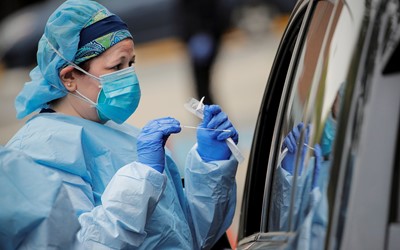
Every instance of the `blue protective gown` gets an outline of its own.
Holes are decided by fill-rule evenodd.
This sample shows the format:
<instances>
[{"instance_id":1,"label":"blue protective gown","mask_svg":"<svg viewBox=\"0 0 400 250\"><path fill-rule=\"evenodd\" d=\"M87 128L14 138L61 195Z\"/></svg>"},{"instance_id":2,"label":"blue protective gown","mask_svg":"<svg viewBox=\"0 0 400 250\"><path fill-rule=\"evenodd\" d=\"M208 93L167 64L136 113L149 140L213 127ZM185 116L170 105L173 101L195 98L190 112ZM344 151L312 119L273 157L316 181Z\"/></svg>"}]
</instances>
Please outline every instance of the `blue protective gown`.
<instances>
[{"instance_id":1,"label":"blue protective gown","mask_svg":"<svg viewBox=\"0 0 400 250\"><path fill-rule=\"evenodd\" d=\"M55 246L61 246L65 249L70 249L74 248L76 242L76 233L79 229L79 222L74 212L66 190L63 186L61 180L56 172L35 163L32 159L21 152L0 147L0 249L4 250L21 249L49 249ZM62 227L53 221L63 221Z\"/></svg>"},{"instance_id":2,"label":"blue protective gown","mask_svg":"<svg viewBox=\"0 0 400 250\"><path fill-rule=\"evenodd\" d=\"M45 113L34 116L26 124L8 143L7 147L21 150L30 156L39 164L55 170L60 176L81 226L77 235L81 246L92 249L137 249L206 249L211 247L230 225L234 214L236 198L236 187L235 178L237 162L233 157L226 161L203 162L194 147L188 154L185 171L185 189L182 188L181 179L177 167L171 158L167 155L164 175L143 164L136 162L136 140L139 130L129 125L118 125L110 121L104 125L80 118L54 113ZM59 221L60 226L64 223Z\"/></svg>"}]
</instances>

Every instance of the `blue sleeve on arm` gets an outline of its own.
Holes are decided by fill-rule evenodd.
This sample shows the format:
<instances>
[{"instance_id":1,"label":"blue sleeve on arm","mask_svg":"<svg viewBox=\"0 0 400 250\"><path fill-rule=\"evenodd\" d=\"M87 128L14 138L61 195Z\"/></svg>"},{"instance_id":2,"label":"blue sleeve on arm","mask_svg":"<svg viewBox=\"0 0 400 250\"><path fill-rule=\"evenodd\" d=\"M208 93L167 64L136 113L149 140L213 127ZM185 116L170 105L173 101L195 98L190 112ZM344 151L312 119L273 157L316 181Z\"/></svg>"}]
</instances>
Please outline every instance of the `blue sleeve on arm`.
<instances>
[{"instance_id":1,"label":"blue sleeve on arm","mask_svg":"<svg viewBox=\"0 0 400 250\"><path fill-rule=\"evenodd\" d=\"M236 184L235 177L238 164L236 160L232 156L227 160L204 162L197 152L196 147L193 147L190 152L186 161L185 182L185 191L188 203L193 234L196 238L198 248L210 248L223 234L231 224L235 210L236 204Z\"/></svg>"}]
</instances>

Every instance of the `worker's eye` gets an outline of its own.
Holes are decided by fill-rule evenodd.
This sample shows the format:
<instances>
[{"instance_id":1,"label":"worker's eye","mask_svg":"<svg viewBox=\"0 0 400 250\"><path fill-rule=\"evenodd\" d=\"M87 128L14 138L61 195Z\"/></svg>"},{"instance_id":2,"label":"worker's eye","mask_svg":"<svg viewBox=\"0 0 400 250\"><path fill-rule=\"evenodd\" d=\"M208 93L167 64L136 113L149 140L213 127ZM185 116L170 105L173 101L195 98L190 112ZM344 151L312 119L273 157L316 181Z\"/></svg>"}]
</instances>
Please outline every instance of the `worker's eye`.
<instances>
[{"instance_id":1,"label":"worker's eye","mask_svg":"<svg viewBox=\"0 0 400 250\"><path fill-rule=\"evenodd\" d=\"M136 56L133 56L129 62L129 67L135 64L136 62Z\"/></svg>"},{"instance_id":2,"label":"worker's eye","mask_svg":"<svg viewBox=\"0 0 400 250\"><path fill-rule=\"evenodd\" d=\"M112 67L110 68L113 70L117 71L121 69L121 64L118 64Z\"/></svg>"}]
</instances>

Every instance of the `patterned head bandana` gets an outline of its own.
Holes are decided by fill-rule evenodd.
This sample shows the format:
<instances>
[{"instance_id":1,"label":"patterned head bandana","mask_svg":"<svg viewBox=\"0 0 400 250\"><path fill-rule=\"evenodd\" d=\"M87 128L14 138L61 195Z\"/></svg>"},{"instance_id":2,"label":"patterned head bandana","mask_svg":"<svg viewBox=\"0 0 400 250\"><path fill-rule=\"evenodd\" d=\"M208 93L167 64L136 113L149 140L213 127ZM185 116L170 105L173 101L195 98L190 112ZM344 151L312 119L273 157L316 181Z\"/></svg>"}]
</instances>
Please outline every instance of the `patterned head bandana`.
<instances>
[{"instance_id":1,"label":"patterned head bandana","mask_svg":"<svg viewBox=\"0 0 400 250\"><path fill-rule=\"evenodd\" d=\"M74 63L79 64L86 61L99 55L117 43L127 38L132 38L127 26L118 16L114 15L107 11L108 10L103 9L96 14L85 26L80 33L80 41L78 46L78 50L75 56Z\"/></svg>"}]
</instances>

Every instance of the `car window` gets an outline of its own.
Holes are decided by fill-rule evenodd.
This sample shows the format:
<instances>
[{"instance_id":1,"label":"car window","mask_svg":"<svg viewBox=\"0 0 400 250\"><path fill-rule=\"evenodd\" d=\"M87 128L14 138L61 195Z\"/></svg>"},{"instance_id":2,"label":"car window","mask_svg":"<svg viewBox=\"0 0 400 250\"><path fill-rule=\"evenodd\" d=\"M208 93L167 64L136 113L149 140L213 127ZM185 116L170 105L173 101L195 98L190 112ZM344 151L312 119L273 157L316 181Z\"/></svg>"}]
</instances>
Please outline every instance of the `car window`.
<instances>
[{"instance_id":1,"label":"car window","mask_svg":"<svg viewBox=\"0 0 400 250\"><path fill-rule=\"evenodd\" d=\"M321 84L320 78L327 80L328 75L319 75L319 68L323 62L325 53L324 48L324 41L330 38L326 34L333 9L333 3L326 1L320 1L315 4L312 17L309 22L306 36L297 61L294 77L289 82L287 97L280 105L285 108L281 115L281 123L276 126L278 140L275 157L274 172L271 183L272 187L268 213L266 213L266 232L273 232L281 231L290 232L295 232L305 227L306 220L310 220L310 210L315 209L314 200L319 200L322 190L326 190L326 186L329 170L331 148L334 141L334 135L340 104L340 93L344 87L345 75L329 75L330 79L325 84ZM332 72L324 72L328 74Z\"/></svg>"},{"instance_id":2,"label":"car window","mask_svg":"<svg viewBox=\"0 0 400 250\"><path fill-rule=\"evenodd\" d=\"M341 112L346 89L352 90L350 83L354 84L355 71L353 54L357 47L357 33L360 23L342 2L337 2L335 8L332 2L318 0L308 27L308 31L301 50L293 80L287 83L291 85L287 98L281 105L284 109L280 123L275 128L278 141L275 149L276 153L271 195L269 202L269 210L264 219L266 223L265 232L289 232L293 234L293 243L299 246L313 242L315 249L323 248L328 224L329 209L332 204L328 203L328 183L332 189L336 187L329 184L331 168L335 158L334 153L336 141L336 131L342 117L345 112Z\"/></svg>"}]
</instances>

